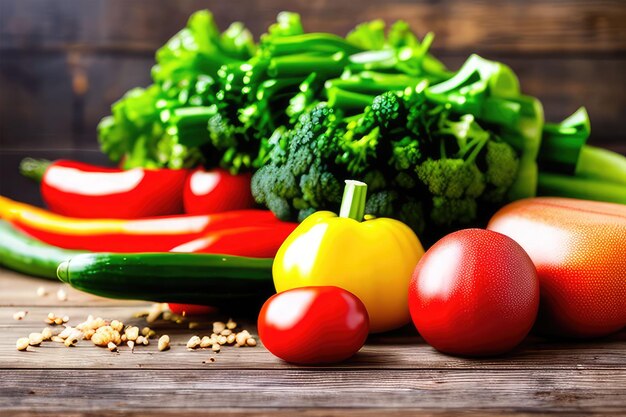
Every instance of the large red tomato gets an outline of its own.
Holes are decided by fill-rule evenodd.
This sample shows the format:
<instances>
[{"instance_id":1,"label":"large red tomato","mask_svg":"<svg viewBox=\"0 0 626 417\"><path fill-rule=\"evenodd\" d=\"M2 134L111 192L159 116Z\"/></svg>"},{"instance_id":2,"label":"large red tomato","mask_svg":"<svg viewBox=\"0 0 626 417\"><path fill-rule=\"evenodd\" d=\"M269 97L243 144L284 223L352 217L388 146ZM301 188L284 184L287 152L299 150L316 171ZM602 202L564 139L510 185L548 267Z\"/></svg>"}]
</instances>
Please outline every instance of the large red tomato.
<instances>
[{"instance_id":1,"label":"large red tomato","mask_svg":"<svg viewBox=\"0 0 626 417\"><path fill-rule=\"evenodd\" d=\"M332 286L321 286L319 287L302 287L281 292L268 299L261 309L258 320L258 334L265 347L274 355L288 362L299 364L319 364L340 362L352 356L363 346L369 331L369 317L364 304L353 294L341 288Z\"/></svg>"},{"instance_id":2,"label":"large red tomato","mask_svg":"<svg viewBox=\"0 0 626 417\"><path fill-rule=\"evenodd\" d=\"M621 330L626 324L626 205L561 198L533 198L509 204L496 213L489 223L488 228L509 236L524 248L536 265L541 288L541 298L539 315L537 320L538 328L547 334L581 338L602 336Z\"/></svg>"},{"instance_id":3,"label":"large red tomato","mask_svg":"<svg viewBox=\"0 0 626 417\"><path fill-rule=\"evenodd\" d=\"M539 302L539 285L535 268L530 258L516 242L502 234L480 229L466 229L447 235L430 248L417 265L409 287L409 305L413 322L422 336L431 346L445 353L467 356L484 356L500 354L508 351L520 343L530 330L536 318Z\"/></svg>"}]
</instances>

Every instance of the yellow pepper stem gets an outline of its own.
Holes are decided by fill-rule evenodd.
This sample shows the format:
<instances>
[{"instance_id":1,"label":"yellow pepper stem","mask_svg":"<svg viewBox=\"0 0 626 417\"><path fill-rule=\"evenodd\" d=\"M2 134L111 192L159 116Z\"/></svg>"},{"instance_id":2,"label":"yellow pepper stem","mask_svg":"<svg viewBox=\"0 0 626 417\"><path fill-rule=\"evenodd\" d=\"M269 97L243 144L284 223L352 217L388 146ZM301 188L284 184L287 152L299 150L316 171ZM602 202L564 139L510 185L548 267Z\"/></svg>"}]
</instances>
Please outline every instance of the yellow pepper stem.
<instances>
[{"instance_id":1,"label":"yellow pepper stem","mask_svg":"<svg viewBox=\"0 0 626 417\"><path fill-rule=\"evenodd\" d=\"M351 180L346 180L339 216L345 218L350 218L360 222L362 221L365 213L365 208L367 188L367 184L359 181Z\"/></svg>"}]
</instances>

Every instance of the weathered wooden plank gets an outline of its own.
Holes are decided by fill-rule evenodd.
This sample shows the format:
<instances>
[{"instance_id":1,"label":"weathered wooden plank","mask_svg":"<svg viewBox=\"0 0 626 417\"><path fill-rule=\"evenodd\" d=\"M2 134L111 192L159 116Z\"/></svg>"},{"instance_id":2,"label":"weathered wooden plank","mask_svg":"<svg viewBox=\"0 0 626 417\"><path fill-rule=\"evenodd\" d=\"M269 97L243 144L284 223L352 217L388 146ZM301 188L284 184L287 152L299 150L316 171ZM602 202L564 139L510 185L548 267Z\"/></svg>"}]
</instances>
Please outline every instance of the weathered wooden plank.
<instances>
[{"instance_id":1,"label":"weathered wooden plank","mask_svg":"<svg viewBox=\"0 0 626 417\"><path fill-rule=\"evenodd\" d=\"M32 332L39 332L45 325L43 321L48 312L70 316L70 325L77 325L90 314L108 319L115 319L141 327L148 325L145 320L133 317L134 312L145 310L145 306L108 306L70 307L57 302L56 306L40 307L28 306L22 308L29 312L24 320L18 321L12 320L12 314L23 307L0 307L0 328L4 337L0 340L0 368L25 369L45 368L50 369L203 369L209 368L232 369L298 369L273 357L261 344L255 348L224 347L218 355L208 350L187 351L186 343L192 335L210 335L212 320L224 320L231 316L256 337L255 317L238 317L237 312L225 311L201 322L199 328L192 330L188 329L188 322L180 325L169 322L159 321L149 325L159 334L168 334L171 338L171 351L158 352L155 344L145 347L137 347L133 353L125 346L117 354L94 346L88 341L81 341L76 348L68 348L58 343L48 342L37 348L29 348L29 352L18 352L15 348L15 340ZM600 340L575 343L547 340L533 335L513 352L503 357L480 359L458 358L440 354L426 344L411 327L383 335L372 335L363 349L353 359L332 368L337 369L525 369L597 370L602 369L626 370L626 332ZM208 365L202 363L214 356L217 361Z\"/></svg>"},{"instance_id":2,"label":"weathered wooden plank","mask_svg":"<svg viewBox=\"0 0 626 417\"><path fill-rule=\"evenodd\" d=\"M445 371L381 370L373 374L367 371L351 370L316 370L262 371L241 369L236 372L209 368L202 370L171 370L134 372L130 370L25 370L20 372L0 370L0 408L7 410L27 410L36 408L41 411L96 410L109 409L130 410L139 408L149 414L151 410L190 410L217 411L230 407L255 409L288 407L295 408L369 408L383 410L388 408L432 411L444 408L448 411L479 410L501 410L535 412L556 411L574 413L596 412L617 413L626 411L626 371L576 371L568 372L549 370L528 371L492 370L453 370Z\"/></svg>"},{"instance_id":3,"label":"weathered wooden plank","mask_svg":"<svg viewBox=\"0 0 626 417\"><path fill-rule=\"evenodd\" d=\"M554 2L511 0L497 2L479 1L446 0L437 2L396 0L386 1L367 0L356 2L340 2L328 0L309 1L259 0L240 2L181 0L174 2L163 0L67 0L60 3L41 0L6 0L1 3L0 24L3 49L39 48L44 49L73 49L77 48L130 51L152 51L183 26L189 14L201 8L211 9L222 28L235 20L243 21L258 37L274 20L280 10L291 10L301 13L306 28L311 31L324 31L345 34L359 22L379 18L390 22L404 18L422 35L430 30L437 34L436 48L455 51L550 52L595 53L626 52L626 10L620 0L597 0L593 2L572 0Z\"/></svg>"},{"instance_id":4,"label":"weathered wooden plank","mask_svg":"<svg viewBox=\"0 0 626 417\"><path fill-rule=\"evenodd\" d=\"M295 416L312 417L380 417L381 409L355 408L326 408L275 408L253 409L229 408L220 409L218 414L230 417L280 417L284 416L291 417ZM464 416L511 416L511 410L495 409L490 410L480 409L465 409L461 411L448 411L443 408L430 410L408 409L385 409L383 414L387 417L433 417L456 416L460 414ZM119 416L132 417L144 417L147 412L139 410L127 410L123 411L109 410L72 410L70 414L63 412L58 413L49 411L39 412L33 410L25 411L10 411L4 412L0 410L0 417L49 417L53 416L66 417L115 417ZM552 412L522 412L515 410L515 417L538 417L559 415L576 416L605 415L591 410L585 410L585 413L559 413L557 409ZM193 410L189 411L185 410L150 410L150 416L169 417L197 417L199 413L206 413L208 410Z\"/></svg>"}]
</instances>

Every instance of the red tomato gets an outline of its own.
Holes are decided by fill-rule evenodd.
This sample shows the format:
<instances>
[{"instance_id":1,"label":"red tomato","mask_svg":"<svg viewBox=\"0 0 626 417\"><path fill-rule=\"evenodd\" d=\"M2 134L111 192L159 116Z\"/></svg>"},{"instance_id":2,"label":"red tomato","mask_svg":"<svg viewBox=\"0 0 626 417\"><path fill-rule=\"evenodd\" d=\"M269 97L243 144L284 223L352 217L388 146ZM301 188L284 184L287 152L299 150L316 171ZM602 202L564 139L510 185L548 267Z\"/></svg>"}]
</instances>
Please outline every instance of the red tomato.
<instances>
[{"instance_id":1,"label":"red tomato","mask_svg":"<svg viewBox=\"0 0 626 417\"><path fill-rule=\"evenodd\" d=\"M168 306L172 313L180 315L189 316L207 315L212 313L216 311L215 307L201 305L187 304L168 303Z\"/></svg>"},{"instance_id":2,"label":"red tomato","mask_svg":"<svg viewBox=\"0 0 626 417\"><path fill-rule=\"evenodd\" d=\"M621 330L626 324L626 205L560 198L534 198L520 201L507 205L495 214L487 227L511 237L525 249L535 264L541 288L541 301L537 322L539 330L547 334L582 338L603 336Z\"/></svg>"},{"instance_id":3,"label":"red tomato","mask_svg":"<svg viewBox=\"0 0 626 417\"><path fill-rule=\"evenodd\" d=\"M330 286L305 287L288 290L277 294L268 299L261 309L258 320L258 330L259 336L265 347L274 355L288 362L299 364L319 364L340 362L352 356L363 346L369 331L369 317L364 304L353 294L341 288Z\"/></svg>"},{"instance_id":4,"label":"red tomato","mask_svg":"<svg viewBox=\"0 0 626 417\"><path fill-rule=\"evenodd\" d=\"M184 209L187 214L207 214L233 210L245 209L254 207L255 203L250 188L251 174L247 173L234 175L223 169L215 169L210 171L206 171L200 168L192 172L187 178L184 189L183 197Z\"/></svg>"},{"instance_id":5,"label":"red tomato","mask_svg":"<svg viewBox=\"0 0 626 417\"><path fill-rule=\"evenodd\" d=\"M447 235L430 248L421 259L416 268L409 287L409 305L413 322L424 339L432 346L441 352L466 356L484 356L500 354L508 351L520 343L530 330L536 318L539 302L539 285L535 268L529 256L515 241L501 234L481 229L466 229Z\"/></svg>"}]
</instances>

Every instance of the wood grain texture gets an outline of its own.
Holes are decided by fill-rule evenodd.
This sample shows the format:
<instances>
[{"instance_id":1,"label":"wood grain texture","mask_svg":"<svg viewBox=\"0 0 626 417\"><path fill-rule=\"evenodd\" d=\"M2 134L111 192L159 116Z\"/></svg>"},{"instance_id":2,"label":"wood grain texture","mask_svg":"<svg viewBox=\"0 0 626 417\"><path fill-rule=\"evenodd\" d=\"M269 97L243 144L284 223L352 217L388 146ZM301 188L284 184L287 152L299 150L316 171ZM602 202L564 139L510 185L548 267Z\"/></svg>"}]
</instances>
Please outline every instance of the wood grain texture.
<instances>
[{"instance_id":1,"label":"wood grain texture","mask_svg":"<svg viewBox=\"0 0 626 417\"><path fill-rule=\"evenodd\" d=\"M257 37L274 21L278 11L289 10L301 13L304 25L309 30L345 34L359 22L379 18L389 22L404 18L422 35L429 31L437 33L436 49L452 51L502 52L508 54L520 52L541 53L622 53L626 51L626 9L622 0L596 0L592 2L580 0L552 1L531 0L479 1L449 0L436 1L380 0L364 0L357 2L325 0L308 1L260 0L243 1L193 0L68 0L60 1L38 0L3 0L1 4L0 23L3 49L94 49L104 51L125 51L150 53L184 25L189 14L198 9L209 8L223 28L233 21L243 21Z\"/></svg>"},{"instance_id":2,"label":"wood grain texture","mask_svg":"<svg viewBox=\"0 0 626 417\"><path fill-rule=\"evenodd\" d=\"M369 371L349 370L239 370L235 372L209 368L204 369L148 371L116 370L43 370L35 369L18 372L0 369L0 408L18 410L34 409L55 411L83 409L99 410L113 408L120 410L141 409L148 414L152 410L220 410L232 407L255 410L267 408L352 408L356 407L376 409L409 409L431 411L445 407L446 411L481 410L544 412L557 408L561 412L589 412L618 413L626 408L626 372L604 371L565 372L561 371L486 371L378 370L374 375Z\"/></svg>"},{"instance_id":3,"label":"wood grain texture","mask_svg":"<svg viewBox=\"0 0 626 417\"><path fill-rule=\"evenodd\" d=\"M0 416L32 415L34 411L48 415L96 416L129 414L179 416L202 412L229 415L289 416L297 413L308 416L439 415L463 414L500 415L513 412L546 414L615 415L626 413L626 331L602 340L574 344L531 337L512 353L503 357L475 360L442 355L430 348L410 327L386 334L371 336L365 346L353 359L335 366L301 367L287 364L274 357L260 345L254 348L225 347L219 354L204 350L188 351L184 345L192 334L208 334L211 320L226 319L230 314L255 336L254 317L238 317L236 312L224 312L200 321L200 329L189 330L188 326L159 321L149 325L159 333L171 335L172 349L158 353L154 341L148 347L136 347L133 354L125 346L116 354L83 340L73 349L51 341L22 353L15 350L15 340L44 327L43 319L48 312L70 316L70 324L77 324L90 314L141 326L146 324L143 318L133 318L134 313L146 309L148 304L100 299L70 290L67 302L55 301L54 292L61 284L26 277L0 268ZM51 295L42 299L34 294L41 284L50 289ZM25 320L15 321L11 315L18 310L28 310ZM205 363L212 356L216 362Z\"/></svg>"}]
</instances>

